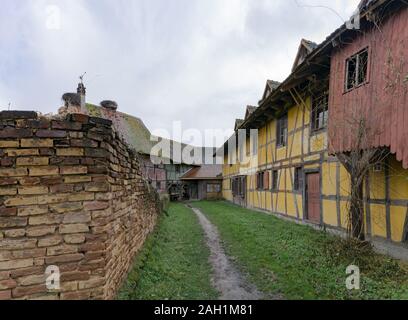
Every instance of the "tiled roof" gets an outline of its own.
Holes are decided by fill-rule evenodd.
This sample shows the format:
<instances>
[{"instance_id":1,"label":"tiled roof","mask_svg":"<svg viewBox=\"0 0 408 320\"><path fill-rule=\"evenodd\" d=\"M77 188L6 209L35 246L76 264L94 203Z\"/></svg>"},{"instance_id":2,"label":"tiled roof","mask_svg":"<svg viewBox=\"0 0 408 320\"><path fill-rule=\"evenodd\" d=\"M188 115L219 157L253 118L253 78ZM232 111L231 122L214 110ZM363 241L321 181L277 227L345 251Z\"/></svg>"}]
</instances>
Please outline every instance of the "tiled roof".
<instances>
[{"instance_id":1,"label":"tiled roof","mask_svg":"<svg viewBox=\"0 0 408 320\"><path fill-rule=\"evenodd\" d=\"M193 168L193 169L189 170L186 174L181 177L181 180L205 180L218 179L222 179L222 165L201 165L203 166Z\"/></svg>"}]
</instances>

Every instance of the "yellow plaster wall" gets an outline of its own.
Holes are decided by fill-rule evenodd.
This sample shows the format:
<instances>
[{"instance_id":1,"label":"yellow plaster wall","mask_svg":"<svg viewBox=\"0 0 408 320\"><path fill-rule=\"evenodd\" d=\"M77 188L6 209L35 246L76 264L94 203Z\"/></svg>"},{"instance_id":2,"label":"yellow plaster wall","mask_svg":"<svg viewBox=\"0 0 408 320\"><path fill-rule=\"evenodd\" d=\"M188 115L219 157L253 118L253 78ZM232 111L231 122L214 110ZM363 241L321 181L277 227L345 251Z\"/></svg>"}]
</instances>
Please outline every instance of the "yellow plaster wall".
<instances>
[{"instance_id":1,"label":"yellow plaster wall","mask_svg":"<svg viewBox=\"0 0 408 320\"><path fill-rule=\"evenodd\" d=\"M407 215L407 208L405 207L395 206L391 206L390 218L391 222L391 239L396 242L401 242L402 240L403 234L403 230L405 223Z\"/></svg>"},{"instance_id":2,"label":"yellow plaster wall","mask_svg":"<svg viewBox=\"0 0 408 320\"><path fill-rule=\"evenodd\" d=\"M330 200L323 200L323 222L328 225L337 227L338 226L337 221L337 206L336 201Z\"/></svg>"},{"instance_id":3,"label":"yellow plaster wall","mask_svg":"<svg viewBox=\"0 0 408 320\"><path fill-rule=\"evenodd\" d=\"M375 236L386 238L387 234L386 225L386 207L385 205L375 204L371 204L370 208L371 212L371 219L372 235Z\"/></svg>"}]
</instances>

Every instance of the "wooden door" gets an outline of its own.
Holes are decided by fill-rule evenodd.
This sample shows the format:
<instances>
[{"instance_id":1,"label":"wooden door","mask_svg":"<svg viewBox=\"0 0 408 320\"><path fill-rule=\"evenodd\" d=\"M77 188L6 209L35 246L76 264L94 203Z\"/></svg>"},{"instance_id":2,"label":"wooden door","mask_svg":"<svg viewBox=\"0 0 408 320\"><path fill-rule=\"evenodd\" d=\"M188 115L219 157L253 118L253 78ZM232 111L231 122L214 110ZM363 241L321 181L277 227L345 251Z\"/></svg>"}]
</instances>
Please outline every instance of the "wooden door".
<instances>
[{"instance_id":1,"label":"wooden door","mask_svg":"<svg viewBox=\"0 0 408 320\"><path fill-rule=\"evenodd\" d=\"M198 198L198 187L197 183L194 183L190 185L190 199L193 200L197 200Z\"/></svg>"},{"instance_id":2,"label":"wooden door","mask_svg":"<svg viewBox=\"0 0 408 320\"><path fill-rule=\"evenodd\" d=\"M307 219L314 223L321 224L321 216L320 205L321 201L320 184L320 173L313 173L311 174L307 174L307 187L306 191L307 201Z\"/></svg>"}]
</instances>

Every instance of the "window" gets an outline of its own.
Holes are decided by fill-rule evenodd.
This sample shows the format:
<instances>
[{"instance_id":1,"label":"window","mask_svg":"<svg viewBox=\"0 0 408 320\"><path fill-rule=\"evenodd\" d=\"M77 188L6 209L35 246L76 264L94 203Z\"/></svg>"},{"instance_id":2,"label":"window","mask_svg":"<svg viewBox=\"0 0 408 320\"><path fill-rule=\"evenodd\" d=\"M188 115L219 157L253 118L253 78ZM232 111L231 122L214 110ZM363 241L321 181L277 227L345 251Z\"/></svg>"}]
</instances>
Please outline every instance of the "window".
<instances>
[{"instance_id":1,"label":"window","mask_svg":"<svg viewBox=\"0 0 408 320\"><path fill-rule=\"evenodd\" d=\"M257 173L257 190L264 190L264 174L266 173L262 172L258 172L260 173Z\"/></svg>"},{"instance_id":2,"label":"window","mask_svg":"<svg viewBox=\"0 0 408 320\"><path fill-rule=\"evenodd\" d=\"M219 184L207 184L207 193L219 193L221 190L221 188Z\"/></svg>"},{"instance_id":3,"label":"window","mask_svg":"<svg viewBox=\"0 0 408 320\"><path fill-rule=\"evenodd\" d=\"M279 176L278 176L279 174L277 170L273 170L272 173L272 187L271 185L272 190L278 190L278 182Z\"/></svg>"},{"instance_id":4,"label":"window","mask_svg":"<svg viewBox=\"0 0 408 320\"><path fill-rule=\"evenodd\" d=\"M367 76L368 66L368 49L365 49L346 60L346 92L354 89L367 82L368 78Z\"/></svg>"},{"instance_id":5,"label":"window","mask_svg":"<svg viewBox=\"0 0 408 320\"><path fill-rule=\"evenodd\" d=\"M258 130L251 130L251 135L252 151L252 155L255 156L258 154Z\"/></svg>"},{"instance_id":6,"label":"window","mask_svg":"<svg viewBox=\"0 0 408 320\"><path fill-rule=\"evenodd\" d=\"M233 196L245 196L246 181L246 177L244 176L240 177L237 177L233 179L232 180L232 190ZM220 191L216 191L219 192L222 190L220 188Z\"/></svg>"},{"instance_id":7,"label":"window","mask_svg":"<svg viewBox=\"0 0 408 320\"><path fill-rule=\"evenodd\" d=\"M241 176L239 181L240 181L241 188L239 189L241 189L240 196L243 197L245 196L246 182L246 178L245 176Z\"/></svg>"},{"instance_id":8,"label":"window","mask_svg":"<svg viewBox=\"0 0 408 320\"><path fill-rule=\"evenodd\" d=\"M286 113L285 115L278 119L277 122L277 145L278 147L282 147L286 146L287 142L288 130L288 117Z\"/></svg>"},{"instance_id":9,"label":"window","mask_svg":"<svg viewBox=\"0 0 408 320\"><path fill-rule=\"evenodd\" d=\"M313 101L312 114L312 130L316 131L327 127L328 119L328 94L326 93L321 96Z\"/></svg>"},{"instance_id":10,"label":"window","mask_svg":"<svg viewBox=\"0 0 408 320\"><path fill-rule=\"evenodd\" d=\"M301 167L297 167L296 169L295 167L294 178L294 190L297 191L301 191L303 188L303 170Z\"/></svg>"}]
</instances>

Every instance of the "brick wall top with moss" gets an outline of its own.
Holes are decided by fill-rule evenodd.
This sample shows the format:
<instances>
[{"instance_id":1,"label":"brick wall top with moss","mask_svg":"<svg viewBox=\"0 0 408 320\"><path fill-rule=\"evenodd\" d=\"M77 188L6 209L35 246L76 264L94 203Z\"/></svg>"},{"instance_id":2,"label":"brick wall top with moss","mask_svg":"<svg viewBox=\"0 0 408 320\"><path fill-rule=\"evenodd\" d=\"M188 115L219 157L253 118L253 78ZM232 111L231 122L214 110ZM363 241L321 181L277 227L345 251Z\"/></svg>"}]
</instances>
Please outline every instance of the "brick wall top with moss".
<instances>
[{"instance_id":1,"label":"brick wall top with moss","mask_svg":"<svg viewBox=\"0 0 408 320\"><path fill-rule=\"evenodd\" d=\"M111 121L81 114L71 114L63 118L39 117L35 112L2 111L0 117L0 299L108 299L114 296L130 265L132 259L155 224L159 209L157 196L145 183L141 177L137 157L119 137L112 127ZM60 289L51 289L46 284L47 270L49 266L57 267L60 272Z\"/></svg>"}]
</instances>

